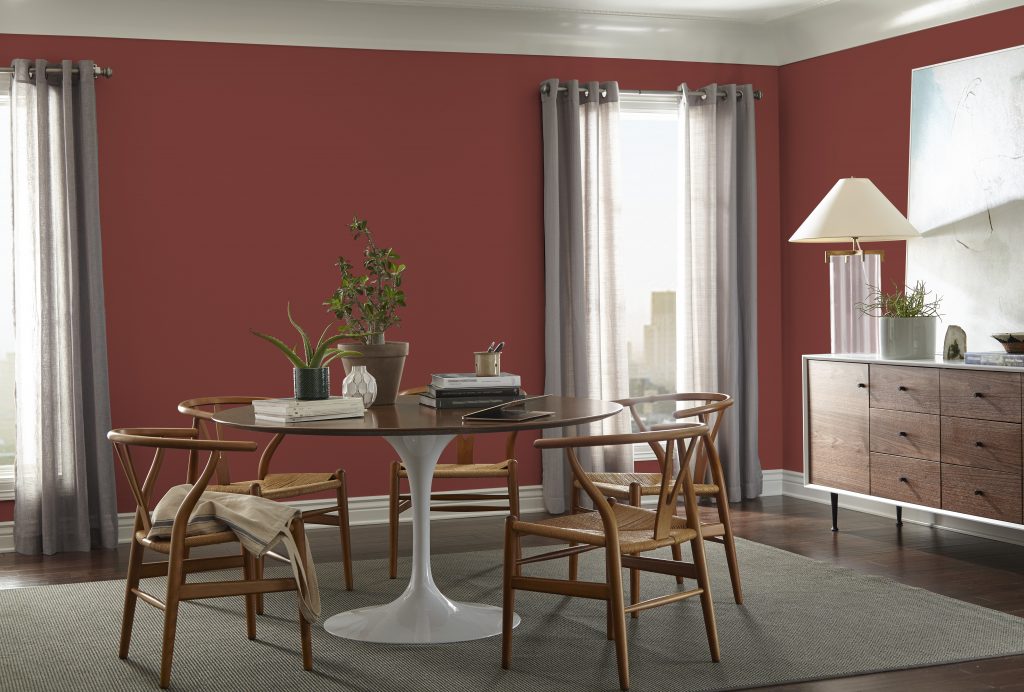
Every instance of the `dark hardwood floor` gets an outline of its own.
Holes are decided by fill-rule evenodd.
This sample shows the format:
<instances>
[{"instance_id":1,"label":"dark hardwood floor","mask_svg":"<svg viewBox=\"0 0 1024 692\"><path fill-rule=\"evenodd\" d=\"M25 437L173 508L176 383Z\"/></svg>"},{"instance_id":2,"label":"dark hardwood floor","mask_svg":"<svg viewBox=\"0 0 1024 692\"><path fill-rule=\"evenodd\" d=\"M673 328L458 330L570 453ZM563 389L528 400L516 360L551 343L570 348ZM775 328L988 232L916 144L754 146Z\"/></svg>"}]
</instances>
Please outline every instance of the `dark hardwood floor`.
<instances>
[{"instance_id":1,"label":"dark hardwood floor","mask_svg":"<svg viewBox=\"0 0 1024 692\"><path fill-rule=\"evenodd\" d=\"M790 498L772 497L733 506L735 532L745 538L865 573L889 577L903 583L1024 617L1024 547L1017 546L908 523L898 530L895 520L840 510L838 534L831 533L828 506ZM790 691L845 692L852 690L963 690L1024 689L1024 655L770 688ZM123 550L44 557L31 557L8 554L0 555L0 589L122 578L128 550ZM431 524L433 552L457 552L500 548L502 537L500 517L455 519ZM353 556L355 560L387 557L386 527L380 526L353 527ZM315 556L324 561L340 559L335 532L318 530L310 535ZM410 528L405 525L401 543L405 551L410 550Z\"/></svg>"}]
</instances>

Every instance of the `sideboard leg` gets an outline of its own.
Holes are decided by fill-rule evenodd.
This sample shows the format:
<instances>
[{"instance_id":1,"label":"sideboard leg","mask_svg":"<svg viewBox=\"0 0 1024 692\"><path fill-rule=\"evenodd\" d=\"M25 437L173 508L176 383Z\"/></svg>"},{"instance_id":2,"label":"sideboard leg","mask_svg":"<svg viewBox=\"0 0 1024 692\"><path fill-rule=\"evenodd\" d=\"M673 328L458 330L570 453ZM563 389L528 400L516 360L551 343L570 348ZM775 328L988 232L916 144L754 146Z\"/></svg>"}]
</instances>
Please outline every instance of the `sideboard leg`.
<instances>
[{"instance_id":1,"label":"sideboard leg","mask_svg":"<svg viewBox=\"0 0 1024 692\"><path fill-rule=\"evenodd\" d=\"M839 497L837 493L830 493L831 504L832 526L832 532L838 532L837 520L838 512L838 497Z\"/></svg>"},{"instance_id":2,"label":"sideboard leg","mask_svg":"<svg viewBox=\"0 0 1024 692\"><path fill-rule=\"evenodd\" d=\"M896 526L901 528L903 524L902 517L902 506L896 506Z\"/></svg>"}]
</instances>

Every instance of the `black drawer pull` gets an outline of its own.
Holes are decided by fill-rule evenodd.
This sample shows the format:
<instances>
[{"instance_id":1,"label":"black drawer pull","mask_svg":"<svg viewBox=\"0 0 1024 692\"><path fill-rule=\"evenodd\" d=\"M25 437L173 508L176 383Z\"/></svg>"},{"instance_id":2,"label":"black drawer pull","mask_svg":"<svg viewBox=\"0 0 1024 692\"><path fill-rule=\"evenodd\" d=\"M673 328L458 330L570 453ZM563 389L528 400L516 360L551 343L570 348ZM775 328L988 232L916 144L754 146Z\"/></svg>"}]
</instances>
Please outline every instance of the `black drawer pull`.
<instances>
[{"instance_id":1,"label":"black drawer pull","mask_svg":"<svg viewBox=\"0 0 1024 692\"><path fill-rule=\"evenodd\" d=\"M902 431L901 431L897 434L901 437L906 437L908 436L906 432Z\"/></svg>"},{"instance_id":2,"label":"black drawer pull","mask_svg":"<svg viewBox=\"0 0 1024 692\"><path fill-rule=\"evenodd\" d=\"M865 388L868 386L864 383L858 383L857 387L860 388Z\"/></svg>"},{"instance_id":3,"label":"black drawer pull","mask_svg":"<svg viewBox=\"0 0 1024 692\"><path fill-rule=\"evenodd\" d=\"M984 445L983 442L979 441L976 441L975 446L980 448L985 446Z\"/></svg>"},{"instance_id":4,"label":"black drawer pull","mask_svg":"<svg viewBox=\"0 0 1024 692\"><path fill-rule=\"evenodd\" d=\"M981 392L976 392L972 395L976 398L983 398L984 396L985 395Z\"/></svg>"},{"instance_id":5,"label":"black drawer pull","mask_svg":"<svg viewBox=\"0 0 1024 692\"><path fill-rule=\"evenodd\" d=\"M901 385L897 387L899 391L907 391L907 387L902 385Z\"/></svg>"},{"instance_id":6,"label":"black drawer pull","mask_svg":"<svg viewBox=\"0 0 1024 692\"><path fill-rule=\"evenodd\" d=\"M904 483L909 483L908 479L905 477L900 477L899 480L899 482Z\"/></svg>"},{"instance_id":7,"label":"black drawer pull","mask_svg":"<svg viewBox=\"0 0 1024 692\"><path fill-rule=\"evenodd\" d=\"M984 496L984 492L982 490L978 489L979 490L975 490L974 493L977 496Z\"/></svg>"}]
</instances>

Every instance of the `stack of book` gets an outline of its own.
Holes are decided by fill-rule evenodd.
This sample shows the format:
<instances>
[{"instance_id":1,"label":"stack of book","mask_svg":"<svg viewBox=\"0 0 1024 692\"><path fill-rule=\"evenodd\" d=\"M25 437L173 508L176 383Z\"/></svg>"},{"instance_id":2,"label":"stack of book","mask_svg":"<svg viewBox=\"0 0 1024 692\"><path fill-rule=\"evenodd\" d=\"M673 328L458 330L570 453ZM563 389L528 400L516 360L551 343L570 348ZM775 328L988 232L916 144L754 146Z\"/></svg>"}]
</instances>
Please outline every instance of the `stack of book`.
<instances>
[{"instance_id":1,"label":"stack of book","mask_svg":"<svg viewBox=\"0 0 1024 692\"><path fill-rule=\"evenodd\" d=\"M997 352L967 352L965 355L965 364L1007 367L1024 367L1024 353L1008 353L1001 351Z\"/></svg>"},{"instance_id":2,"label":"stack of book","mask_svg":"<svg viewBox=\"0 0 1024 692\"><path fill-rule=\"evenodd\" d=\"M333 396L327 399L317 400L299 400L292 398L284 398L257 400L253 401L256 421L283 422L287 423L361 417L365 414L362 398Z\"/></svg>"},{"instance_id":3,"label":"stack of book","mask_svg":"<svg viewBox=\"0 0 1024 692\"><path fill-rule=\"evenodd\" d=\"M477 376L472 373L441 373L432 375L432 380L425 394L420 395L420 404L437 409L481 408L512 402L523 397L520 386L520 376L508 373L503 373L493 376Z\"/></svg>"}]
</instances>

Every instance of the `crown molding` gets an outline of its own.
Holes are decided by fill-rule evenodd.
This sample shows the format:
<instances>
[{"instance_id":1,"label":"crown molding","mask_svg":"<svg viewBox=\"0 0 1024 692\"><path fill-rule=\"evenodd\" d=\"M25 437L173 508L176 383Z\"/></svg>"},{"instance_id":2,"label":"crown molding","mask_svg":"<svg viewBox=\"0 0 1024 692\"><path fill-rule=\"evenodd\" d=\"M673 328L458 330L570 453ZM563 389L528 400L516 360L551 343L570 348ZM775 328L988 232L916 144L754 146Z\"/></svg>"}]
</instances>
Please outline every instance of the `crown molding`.
<instances>
[{"instance_id":1,"label":"crown molding","mask_svg":"<svg viewBox=\"0 0 1024 692\"><path fill-rule=\"evenodd\" d=\"M769 22L632 13L609 10L536 9L513 3L479 6L469 1L437 0L438 6L397 0L374 2L355 0L173 0L0 0L0 26L8 34L57 35L394 50L599 57L771 65L780 65L1024 4L999 0L825 0Z\"/></svg>"}]
</instances>

